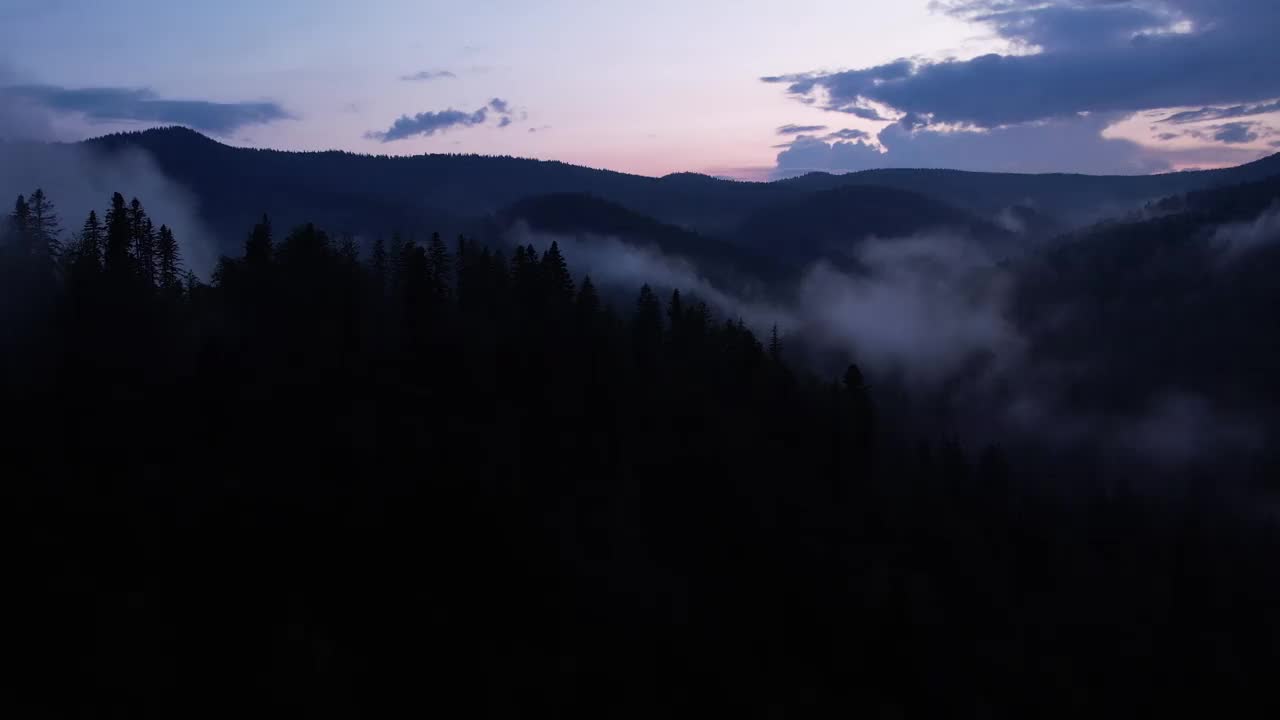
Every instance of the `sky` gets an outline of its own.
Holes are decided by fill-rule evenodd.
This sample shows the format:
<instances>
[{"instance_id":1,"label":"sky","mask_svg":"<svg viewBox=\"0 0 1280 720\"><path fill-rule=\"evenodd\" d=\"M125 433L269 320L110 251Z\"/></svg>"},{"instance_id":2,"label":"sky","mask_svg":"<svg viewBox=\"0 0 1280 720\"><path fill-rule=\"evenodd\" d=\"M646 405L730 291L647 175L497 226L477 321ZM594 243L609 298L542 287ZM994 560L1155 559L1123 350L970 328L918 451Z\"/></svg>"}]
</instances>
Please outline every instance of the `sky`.
<instances>
[{"instance_id":1,"label":"sky","mask_svg":"<svg viewBox=\"0 0 1280 720\"><path fill-rule=\"evenodd\" d=\"M374 154L479 153L542 158L648 175L689 171L753 180L881 167L950 167L975 170L1136 174L1244 163L1280 150L1279 1L1259 0L808 0L591 1L435 0L228 0L181 3L164 0L0 0L0 138L71 140L122 130L181 123L232 145L301 150L338 149Z\"/></svg>"}]
</instances>

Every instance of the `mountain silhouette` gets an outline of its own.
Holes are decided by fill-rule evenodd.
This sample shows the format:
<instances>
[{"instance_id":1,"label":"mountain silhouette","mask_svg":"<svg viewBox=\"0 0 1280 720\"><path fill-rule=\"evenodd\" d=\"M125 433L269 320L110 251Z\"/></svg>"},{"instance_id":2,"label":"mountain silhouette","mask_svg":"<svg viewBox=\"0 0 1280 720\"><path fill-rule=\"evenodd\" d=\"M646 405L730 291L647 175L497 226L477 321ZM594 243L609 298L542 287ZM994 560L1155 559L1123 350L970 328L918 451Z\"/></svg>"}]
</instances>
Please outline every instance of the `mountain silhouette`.
<instances>
[{"instance_id":1,"label":"mountain silhouette","mask_svg":"<svg viewBox=\"0 0 1280 720\"><path fill-rule=\"evenodd\" d=\"M337 151L299 152L229 147L188 129L174 127L111 135L85 141L86 147L108 154L135 148L149 152L163 173L199 197L204 218L229 250L239 247L242 231L266 211L284 228L308 221L336 232L376 234L417 227L437 227L442 234L473 233L490 225L494 216L531 196L563 193L588 194L664 224L712 236L728 237L759 217L761 223L786 216L788 207L850 202L863 210L876 210L882 220L895 215L905 222L867 221L869 226L910 231L944 218L947 212L922 205L921 196L989 220L1014 206L1033 208L1054 223L1074 225L1173 195L1258 180L1280 172L1280 154L1232 169L1145 176L1026 175L932 170L879 170L839 175L818 173L771 183L739 182L686 172L655 178L539 160L469 155L372 156ZM829 192L863 185L890 188L911 194L878 196L885 202L902 204L898 208L880 208L859 201L857 192ZM819 211L835 224L820 231L823 236L858 227L847 208ZM904 221L918 211L924 213L920 223Z\"/></svg>"}]
</instances>

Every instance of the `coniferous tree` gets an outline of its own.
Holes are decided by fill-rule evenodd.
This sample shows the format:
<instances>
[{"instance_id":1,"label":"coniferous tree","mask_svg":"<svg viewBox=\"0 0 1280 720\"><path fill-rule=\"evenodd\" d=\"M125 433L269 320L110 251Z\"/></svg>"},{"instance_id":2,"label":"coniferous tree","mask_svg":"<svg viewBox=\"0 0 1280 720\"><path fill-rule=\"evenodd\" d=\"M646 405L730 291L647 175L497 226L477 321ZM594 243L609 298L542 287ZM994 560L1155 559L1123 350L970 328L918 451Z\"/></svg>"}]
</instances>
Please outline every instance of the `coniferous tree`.
<instances>
[{"instance_id":1,"label":"coniferous tree","mask_svg":"<svg viewBox=\"0 0 1280 720\"><path fill-rule=\"evenodd\" d=\"M19 195L15 202L14 208L9 217L8 226L9 242L13 244L17 256L24 257L30 253L31 245L31 216L30 207L24 196Z\"/></svg>"},{"instance_id":2,"label":"coniferous tree","mask_svg":"<svg viewBox=\"0 0 1280 720\"><path fill-rule=\"evenodd\" d=\"M644 284L639 293L636 304L636 309L632 322L632 336L633 352L638 370L645 376L651 376L656 369L663 337L662 311L659 300L648 284Z\"/></svg>"},{"instance_id":3,"label":"coniferous tree","mask_svg":"<svg viewBox=\"0 0 1280 720\"><path fill-rule=\"evenodd\" d=\"M541 260L540 265L540 275L542 280L546 285L546 289L556 306L567 306L572 300L574 296L574 283L565 259L561 253L557 242L553 241Z\"/></svg>"},{"instance_id":4,"label":"coniferous tree","mask_svg":"<svg viewBox=\"0 0 1280 720\"><path fill-rule=\"evenodd\" d=\"M576 298L576 312L580 328L586 330L594 329L600 310L600 298L588 274L584 277Z\"/></svg>"},{"instance_id":5,"label":"coniferous tree","mask_svg":"<svg viewBox=\"0 0 1280 720\"><path fill-rule=\"evenodd\" d=\"M388 264L386 243L380 234L374 241L372 246L370 263L371 277L373 284L375 297L382 298L386 292Z\"/></svg>"},{"instance_id":6,"label":"coniferous tree","mask_svg":"<svg viewBox=\"0 0 1280 720\"><path fill-rule=\"evenodd\" d=\"M157 278L160 287L168 293L181 288L181 265L180 252L174 234L167 225L161 225L156 238Z\"/></svg>"},{"instance_id":7,"label":"coniferous tree","mask_svg":"<svg viewBox=\"0 0 1280 720\"><path fill-rule=\"evenodd\" d=\"M139 199L135 197L130 203L128 213L131 236L132 253L135 266L139 274L147 286L154 286L156 274L155 251L155 233L153 224L142 205Z\"/></svg>"},{"instance_id":8,"label":"coniferous tree","mask_svg":"<svg viewBox=\"0 0 1280 720\"><path fill-rule=\"evenodd\" d=\"M338 252L341 259L350 267L354 267L358 266L359 260L359 250L355 239L353 235L349 233L344 233L339 243Z\"/></svg>"},{"instance_id":9,"label":"coniferous tree","mask_svg":"<svg viewBox=\"0 0 1280 720\"><path fill-rule=\"evenodd\" d=\"M447 302L451 293L452 264L448 249L438 232L434 232L426 251L430 277L430 285L434 302L441 303Z\"/></svg>"},{"instance_id":10,"label":"coniferous tree","mask_svg":"<svg viewBox=\"0 0 1280 720\"><path fill-rule=\"evenodd\" d=\"M133 236L128 207L123 196L119 193L114 193L105 220L105 234L104 267L106 272L116 277L120 277L131 270L131 247Z\"/></svg>"},{"instance_id":11,"label":"coniferous tree","mask_svg":"<svg viewBox=\"0 0 1280 720\"><path fill-rule=\"evenodd\" d=\"M55 206L40 187L31 194L28 202L29 208L29 232L33 246L32 251L43 259L50 259L59 256L62 250L60 237L62 230Z\"/></svg>"},{"instance_id":12,"label":"coniferous tree","mask_svg":"<svg viewBox=\"0 0 1280 720\"><path fill-rule=\"evenodd\" d=\"M77 273L95 273L102 270L104 237L102 226L98 219L96 212L91 210L83 225L74 249L72 265Z\"/></svg>"},{"instance_id":13,"label":"coniferous tree","mask_svg":"<svg viewBox=\"0 0 1280 720\"><path fill-rule=\"evenodd\" d=\"M264 214L259 222L255 224L245 244L244 262L251 268L264 268L270 263L274 252L272 228L271 222L268 216Z\"/></svg>"}]
</instances>

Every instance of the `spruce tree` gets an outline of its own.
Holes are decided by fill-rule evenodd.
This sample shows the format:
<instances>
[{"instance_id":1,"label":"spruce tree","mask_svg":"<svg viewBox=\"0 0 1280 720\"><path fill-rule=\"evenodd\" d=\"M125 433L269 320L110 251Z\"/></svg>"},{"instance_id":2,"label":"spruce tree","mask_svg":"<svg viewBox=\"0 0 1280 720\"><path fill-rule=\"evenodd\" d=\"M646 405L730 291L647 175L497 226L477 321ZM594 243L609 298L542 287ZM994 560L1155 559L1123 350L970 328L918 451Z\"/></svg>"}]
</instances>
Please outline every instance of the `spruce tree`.
<instances>
[{"instance_id":1,"label":"spruce tree","mask_svg":"<svg viewBox=\"0 0 1280 720\"><path fill-rule=\"evenodd\" d=\"M586 329L592 328L600 310L600 299L592 282L589 275L583 277L582 285L578 292L576 300L576 310L580 325Z\"/></svg>"},{"instance_id":2,"label":"spruce tree","mask_svg":"<svg viewBox=\"0 0 1280 720\"><path fill-rule=\"evenodd\" d=\"M575 291L572 276L568 269L566 260L561 253L557 242L553 241L541 260L540 267L540 275L542 280L546 285L546 291L556 304L566 306L572 301Z\"/></svg>"},{"instance_id":3,"label":"spruce tree","mask_svg":"<svg viewBox=\"0 0 1280 720\"><path fill-rule=\"evenodd\" d=\"M155 233L153 225L139 199L135 197L130 203L128 212L131 236L131 244L135 265L141 278L150 286L155 284L156 269L155 258Z\"/></svg>"},{"instance_id":4,"label":"spruce tree","mask_svg":"<svg viewBox=\"0 0 1280 720\"><path fill-rule=\"evenodd\" d=\"M29 201L29 234L34 246L32 250L42 258L55 258L61 254L61 246L60 235L62 230L55 206L40 187L31 194Z\"/></svg>"},{"instance_id":5,"label":"spruce tree","mask_svg":"<svg viewBox=\"0 0 1280 720\"><path fill-rule=\"evenodd\" d=\"M15 202L14 209L10 215L8 231L9 236L17 255L24 256L30 252L31 238L31 214L29 205L24 196L19 195Z\"/></svg>"},{"instance_id":6,"label":"spruce tree","mask_svg":"<svg viewBox=\"0 0 1280 720\"><path fill-rule=\"evenodd\" d=\"M99 221L96 212L91 210L83 225L77 242L74 249L73 266L79 272L91 271L96 272L102 269L104 236L102 226Z\"/></svg>"},{"instance_id":7,"label":"spruce tree","mask_svg":"<svg viewBox=\"0 0 1280 720\"><path fill-rule=\"evenodd\" d=\"M371 252L371 272L375 298L381 298L385 296L387 281L387 254L386 243L381 235L374 240Z\"/></svg>"},{"instance_id":8,"label":"spruce tree","mask_svg":"<svg viewBox=\"0 0 1280 720\"><path fill-rule=\"evenodd\" d=\"M427 251L427 258L430 275L430 283L434 301L441 303L446 302L450 296L451 290L452 265L449 252L439 233L435 231L432 235Z\"/></svg>"},{"instance_id":9,"label":"spruce tree","mask_svg":"<svg viewBox=\"0 0 1280 720\"><path fill-rule=\"evenodd\" d=\"M104 261L105 271L118 278L131 268L131 244L133 237L128 207L123 196L118 192L113 194L110 207L105 217L105 240Z\"/></svg>"},{"instance_id":10,"label":"spruce tree","mask_svg":"<svg viewBox=\"0 0 1280 720\"><path fill-rule=\"evenodd\" d=\"M162 225L158 232L156 242L156 250L158 279L159 287L168 293L181 288L181 281L180 268L181 264L179 249L171 229L166 225Z\"/></svg>"},{"instance_id":11,"label":"spruce tree","mask_svg":"<svg viewBox=\"0 0 1280 720\"><path fill-rule=\"evenodd\" d=\"M255 225L245 243L245 262L247 266L260 268L270 264L274 251L271 221L268 216L264 214L260 222Z\"/></svg>"},{"instance_id":12,"label":"spruce tree","mask_svg":"<svg viewBox=\"0 0 1280 720\"><path fill-rule=\"evenodd\" d=\"M663 334L660 302L647 283L640 290L632 323L632 334L633 352L637 366L642 375L649 376L656 370Z\"/></svg>"}]
</instances>

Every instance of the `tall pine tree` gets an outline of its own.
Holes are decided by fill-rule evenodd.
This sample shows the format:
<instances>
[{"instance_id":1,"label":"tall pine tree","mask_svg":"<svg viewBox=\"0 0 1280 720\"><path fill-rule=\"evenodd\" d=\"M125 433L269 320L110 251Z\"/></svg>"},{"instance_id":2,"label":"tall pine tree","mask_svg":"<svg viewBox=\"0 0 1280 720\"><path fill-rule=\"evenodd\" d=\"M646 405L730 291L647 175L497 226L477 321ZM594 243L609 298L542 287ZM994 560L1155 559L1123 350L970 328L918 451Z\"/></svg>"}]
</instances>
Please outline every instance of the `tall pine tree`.
<instances>
[{"instance_id":1,"label":"tall pine tree","mask_svg":"<svg viewBox=\"0 0 1280 720\"><path fill-rule=\"evenodd\" d=\"M156 274L155 253L155 234L153 224L138 198L133 198L129 206L128 214L132 239L131 243L134 262L140 276L148 286L154 286Z\"/></svg>"},{"instance_id":2,"label":"tall pine tree","mask_svg":"<svg viewBox=\"0 0 1280 720\"><path fill-rule=\"evenodd\" d=\"M107 273L118 278L130 271L132 266L131 247L133 236L128 207L123 196L118 192L113 194L110 207L107 212L105 220L105 234L104 267Z\"/></svg>"},{"instance_id":3,"label":"tall pine tree","mask_svg":"<svg viewBox=\"0 0 1280 720\"><path fill-rule=\"evenodd\" d=\"M166 225L162 225L159 230L156 239L157 277L159 287L163 290L170 293L181 289L182 282L180 252L175 238L170 228Z\"/></svg>"},{"instance_id":4,"label":"tall pine tree","mask_svg":"<svg viewBox=\"0 0 1280 720\"><path fill-rule=\"evenodd\" d=\"M40 187L31 194L28 202L29 208L29 234L33 246L31 250L42 259L52 259L60 255L62 250L60 236L62 230L55 206Z\"/></svg>"}]
</instances>

